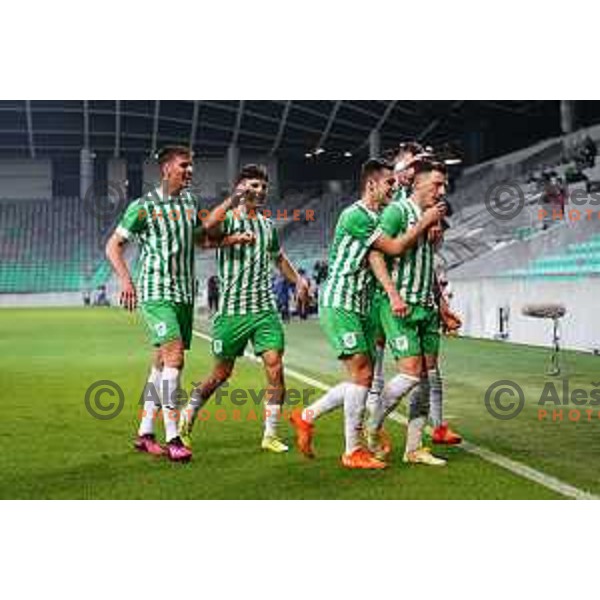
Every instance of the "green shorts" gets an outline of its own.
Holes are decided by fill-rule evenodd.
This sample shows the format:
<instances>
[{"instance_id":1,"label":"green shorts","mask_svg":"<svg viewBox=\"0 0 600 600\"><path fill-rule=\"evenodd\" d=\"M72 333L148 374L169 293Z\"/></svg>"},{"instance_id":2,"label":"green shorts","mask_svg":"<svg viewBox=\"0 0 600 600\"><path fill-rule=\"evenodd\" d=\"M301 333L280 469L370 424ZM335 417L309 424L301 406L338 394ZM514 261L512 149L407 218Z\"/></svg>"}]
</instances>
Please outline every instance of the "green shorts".
<instances>
[{"instance_id":1,"label":"green shorts","mask_svg":"<svg viewBox=\"0 0 600 600\"><path fill-rule=\"evenodd\" d=\"M338 308L326 307L321 306L319 310L319 317L322 328L326 335L338 358L346 357L358 354L363 354L372 357L374 350L374 340L371 332L369 316Z\"/></svg>"},{"instance_id":2,"label":"green shorts","mask_svg":"<svg viewBox=\"0 0 600 600\"><path fill-rule=\"evenodd\" d=\"M283 352L285 342L282 322L278 313L274 311L265 311L257 314L237 315L216 315L213 324L213 334L212 351L214 356L221 359L232 360L243 355L248 342L252 342L255 354L260 355L269 349Z\"/></svg>"},{"instance_id":3,"label":"green shorts","mask_svg":"<svg viewBox=\"0 0 600 600\"><path fill-rule=\"evenodd\" d=\"M409 305L409 311L406 317L397 317L392 314L389 300L386 296L381 303L380 310L381 319L387 343L395 359L417 356L435 355L439 354L440 334L439 310L435 307L426 307L418 305Z\"/></svg>"},{"instance_id":4,"label":"green shorts","mask_svg":"<svg viewBox=\"0 0 600 600\"><path fill-rule=\"evenodd\" d=\"M191 344L193 321L193 304L180 304L164 300L158 301L146 301L139 306L152 346L159 346L177 339L181 339L186 350L189 350Z\"/></svg>"},{"instance_id":5,"label":"green shorts","mask_svg":"<svg viewBox=\"0 0 600 600\"><path fill-rule=\"evenodd\" d=\"M386 296L385 294L378 291L374 293L369 313L369 327L372 336L375 342L381 341L385 342L385 334L381 317L381 305Z\"/></svg>"}]
</instances>

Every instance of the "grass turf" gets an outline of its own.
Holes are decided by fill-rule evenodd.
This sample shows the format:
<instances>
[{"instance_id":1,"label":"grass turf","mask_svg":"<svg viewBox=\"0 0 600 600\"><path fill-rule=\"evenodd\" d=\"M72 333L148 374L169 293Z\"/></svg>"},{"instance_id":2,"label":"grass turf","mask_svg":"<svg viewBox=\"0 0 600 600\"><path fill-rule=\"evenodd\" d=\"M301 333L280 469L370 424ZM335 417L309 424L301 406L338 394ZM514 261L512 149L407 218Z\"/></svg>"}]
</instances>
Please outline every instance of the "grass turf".
<instances>
[{"instance_id":1,"label":"grass turf","mask_svg":"<svg viewBox=\"0 0 600 600\"><path fill-rule=\"evenodd\" d=\"M384 472L349 472L338 466L342 445L341 414L328 415L319 422L316 443L319 459L308 462L293 449L288 455L271 455L260 451L261 424L260 409L250 399L234 419L235 406L228 399L209 408L210 416L195 429L195 458L189 465L176 465L133 452L132 445L139 409L139 397L149 363L149 351L139 319L115 309L4 309L0 311L0 350L3 360L0 412L0 439L4 440L0 461L0 498L273 498L374 499L403 498L555 498L559 495L458 449L441 449L438 454L450 457L447 468L408 467L400 463L405 431L395 423L388 425L396 446L391 467ZM546 350L464 339L446 340L443 354L448 387L447 410L454 424L468 439L590 491L600 494L600 480L594 465L600 451L599 422L538 422L536 401L543 386ZM335 383L342 375L315 321L288 326L287 365L327 383ZM483 405L484 390L497 379L515 379L526 391L527 405L518 417L507 422L493 419ZM115 419L102 421L92 418L83 404L87 386L104 378L118 382L126 398L124 410ZM201 379L212 367L208 343L196 337L186 365L184 388ZM567 353L572 380L589 389L599 359L576 353ZM259 365L242 359L228 388L253 389L264 385ZM288 378L288 386L303 391L310 387ZM292 441L292 431L284 424L282 434ZM206 328L206 323L199 319L198 328ZM220 423L216 416L228 417Z\"/></svg>"}]
</instances>

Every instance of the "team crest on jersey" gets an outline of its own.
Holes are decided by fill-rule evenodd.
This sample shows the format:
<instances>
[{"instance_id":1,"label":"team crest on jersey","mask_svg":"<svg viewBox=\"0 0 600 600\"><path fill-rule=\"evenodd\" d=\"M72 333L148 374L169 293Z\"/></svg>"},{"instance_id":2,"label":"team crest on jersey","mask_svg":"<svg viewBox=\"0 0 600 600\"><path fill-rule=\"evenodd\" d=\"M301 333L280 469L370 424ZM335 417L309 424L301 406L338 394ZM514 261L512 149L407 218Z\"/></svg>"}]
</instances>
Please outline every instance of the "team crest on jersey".
<instances>
[{"instance_id":1,"label":"team crest on jersey","mask_svg":"<svg viewBox=\"0 0 600 600\"><path fill-rule=\"evenodd\" d=\"M408 340L407 336L403 335L398 337L394 339L394 345L397 350L401 352L407 351L408 347Z\"/></svg>"},{"instance_id":2,"label":"team crest on jersey","mask_svg":"<svg viewBox=\"0 0 600 600\"><path fill-rule=\"evenodd\" d=\"M216 354L221 354L223 349L223 341L219 339L215 339L214 341L213 339L213 352Z\"/></svg>"},{"instance_id":3,"label":"team crest on jersey","mask_svg":"<svg viewBox=\"0 0 600 600\"><path fill-rule=\"evenodd\" d=\"M357 338L356 333L352 332L348 332L350 333L345 333L343 336L343 344L345 348L350 349L356 347L357 343Z\"/></svg>"},{"instance_id":4,"label":"team crest on jersey","mask_svg":"<svg viewBox=\"0 0 600 600\"><path fill-rule=\"evenodd\" d=\"M166 334L167 330L167 326L165 322L160 322L155 325L155 330L158 336L162 337Z\"/></svg>"}]
</instances>

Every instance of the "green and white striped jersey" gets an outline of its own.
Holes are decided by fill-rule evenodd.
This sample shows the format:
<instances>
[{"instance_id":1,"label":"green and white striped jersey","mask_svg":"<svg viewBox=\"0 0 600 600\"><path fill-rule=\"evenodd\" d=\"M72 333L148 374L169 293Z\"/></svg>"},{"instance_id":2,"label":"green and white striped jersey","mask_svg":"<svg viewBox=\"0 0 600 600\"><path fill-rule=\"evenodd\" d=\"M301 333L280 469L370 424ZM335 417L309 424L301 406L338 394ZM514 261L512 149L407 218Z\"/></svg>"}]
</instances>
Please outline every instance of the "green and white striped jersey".
<instances>
[{"instance_id":1,"label":"green and white striped jersey","mask_svg":"<svg viewBox=\"0 0 600 600\"><path fill-rule=\"evenodd\" d=\"M194 304L194 229L201 225L198 216L198 203L196 198L186 190L177 197L163 198L162 191L158 188L129 204L116 229L117 233L127 239L133 238L140 246L141 252L137 267L136 287L140 301L164 300L176 303Z\"/></svg>"},{"instance_id":2,"label":"green and white striped jersey","mask_svg":"<svg viewBox=\"0 0 600 600\"><path fill-rule=\"evenodd\" d=\"M396 191L393 197L392 202L405 202L409 195L410 191L410 187L400 186ZM379 298L385 296L386 294L380 282L374 277L374 289L373 293L375 297Z\"/></svg>"},{"instance_id":3,"label":"green and white striped jersey","mask_svg":"<svg viewBox=\"0 0 600 600\"><path fill-rule=\"evenodd\" d=\"M400 186L396 191L393 197L392 202L405 202L408 198L410 194L411 189L410 187Z\"/></svg>"},{"instance_id":4,"label":"green and white striped jersey","mask_svg":"<svg viewBox=\"0 0 600 600\"><path fill-rule=\"evenodd\" d=\"M222 233L226 235L248 232L254 233L256 240L254 245L240 245L218 248L217 259L219 286L219 299L218 314L227 316L253 314L276 309L275 299L272 287L273 263L279 256L281 251L278 234L272 220L257 212L250 215L243 206L235 210L228 211L222 226Z\"/></svg>"},{"instance_id":5,"label":"green and white striped jersey","mask_svg":"<svg viewBox=\"0 0 600 600\"><path fill-rule=\"evenodd\" d=\"M342 309L365 315L369 305L369 293L372 289L373 277L368 261L367 254L374 241L383 234L379 226L379 214L366 207L362 201L358 201L343 211L338 220L329 257L329 273L320 294L322 306Z\"/></svg>"},{"instance_id":6,"label":"green and white striped jersey","mask_svg":"<svg viewBox=\"0 0 600 600\"><path fill-rule=\"evenodd\" d=\"M386 257L388 268L395 285L401 296L407 303L429 306L434 304L433 286L434 272L434 250L425 233L419 238L418 242L399 257ZM381 228L386 235L394 238L404 234L417 223L423 213L420 207L410 199L395 201L386 207L381 216Z\"/></svg>"}]
</instances>

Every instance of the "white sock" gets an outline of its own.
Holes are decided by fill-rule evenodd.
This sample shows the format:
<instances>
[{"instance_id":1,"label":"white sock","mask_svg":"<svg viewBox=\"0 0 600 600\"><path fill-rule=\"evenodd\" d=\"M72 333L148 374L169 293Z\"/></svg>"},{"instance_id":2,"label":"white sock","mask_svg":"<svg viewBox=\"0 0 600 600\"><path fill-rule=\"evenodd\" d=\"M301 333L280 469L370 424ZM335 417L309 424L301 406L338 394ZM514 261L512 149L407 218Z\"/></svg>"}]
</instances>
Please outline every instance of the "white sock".
<instances>
[{"instance_id":1,"label":"white sock","mask_svg":"<svg viewBox=\"0 0 600 600\"><path fill-rule=\"evenodd\" d=\"M310 424L319 417L343 405L346 389L349 384L345 382L330 389L326 394L304 409L302 413L302 419Z\"/></svg>"},{"instance_id":2,"label":"white sock","mask_svg":"<svg viewBox=\"0 0 600 600\"><path fill-rule=\"evenodd\" d=\"M385 419L398 405L403 396L419 383L418 378L403 374L397 374L384 388L381 397L381 401L375 406L373 411L369 417L369 428L372 430L380 430Z\"/></svg>"},{"instance_id":3,"label":"white sock","mask_svg":"<svg viewBox=\"0 0 600 600\"><path fill-rule=\"evenodd\" d=\"M147 398L144 403L144 413L139 426L138 434L141 436L154 433L154 426L157 414L160 407L160 398L162 378L162 371L152 366L144 391Z\"/></svg>"},{"instance_id":4,"label":"white sock","mask_svg":"<svg viewBox=\"0 0 600 600\"><path fill-rule=\"evenodd\" d=\"M165 435L167 443L178 436L178 422L176 406L176 393L179 388L179 384L181 371L175 368L169 367L164 367L162 374L162 384L163 394L162 399L163 415L165 430Z\"/></svg>"},{"instance_id":5,"label":"white sock","mask_svg":"<svg viewBox=\"0 0 600 600\"><path fill-rule=\"evenodd\" d=\"M423 431L426 421L426 417L417 417L417 418L410 420L408 424L406 447L406 452L412 452L420 448L422 444L422 437Z\"/></svg>"},{"instance_id":6,"label":"white sock","mask_svg":"<svg viewBox=\"0 0 600 600\"><path fill-rule=\"evenodd\" d=\"M428 372L428 379L430 391L430 409L429 416L433 427L439 427L443 421L443 384L441 372L437 369L433 369Z\"/></svg>"},{"instance_id":7,"label":"white sock","mask_svg":"<svg viewBox=\"0 0 600 600\"><path fill-rule=\"evenodd\" d=\"M366 405L368 414L372 414L375 410L375 406L379 403L385 382L384 377L384 355L385 347L377 345L375 352L374 375L372 384L368 394Z\"/></svg>"},{"instance_id":8,"label":"white sock","mask_svg":"<svg viewBox=\"0 0 600 600\"><path fill-rule=\"evenodd\" d=\"M428 378L425 374L420 377L419 385L412 389L409 395L409 420L422 416L427 416L429 411L429 405L430 391Z\"/></svg>"},{"instance_id":9,"label":"white sock","mask_svg":"<svg viewBox=\"0 0 600 600\"><path fill-rule=\"evenodd\" d=\"M281 414L281 404L266 404L265 411L265 422L264 437L273 437L277 435L277 428L280 420Z\"/></svg>"},{"instance_id":10,"label":"white sock","mask_svg":"<svg viewBox=\"0 0 600 600\"><path fill-rule=\"evenodd\" d=\"M349 454L361 446L363 421L364 417L366 401L368 393L368 388L351 383L346 384L346 391L344 401L344 415L345 431L346 453Z\"/></svg>"}]
</instances>

